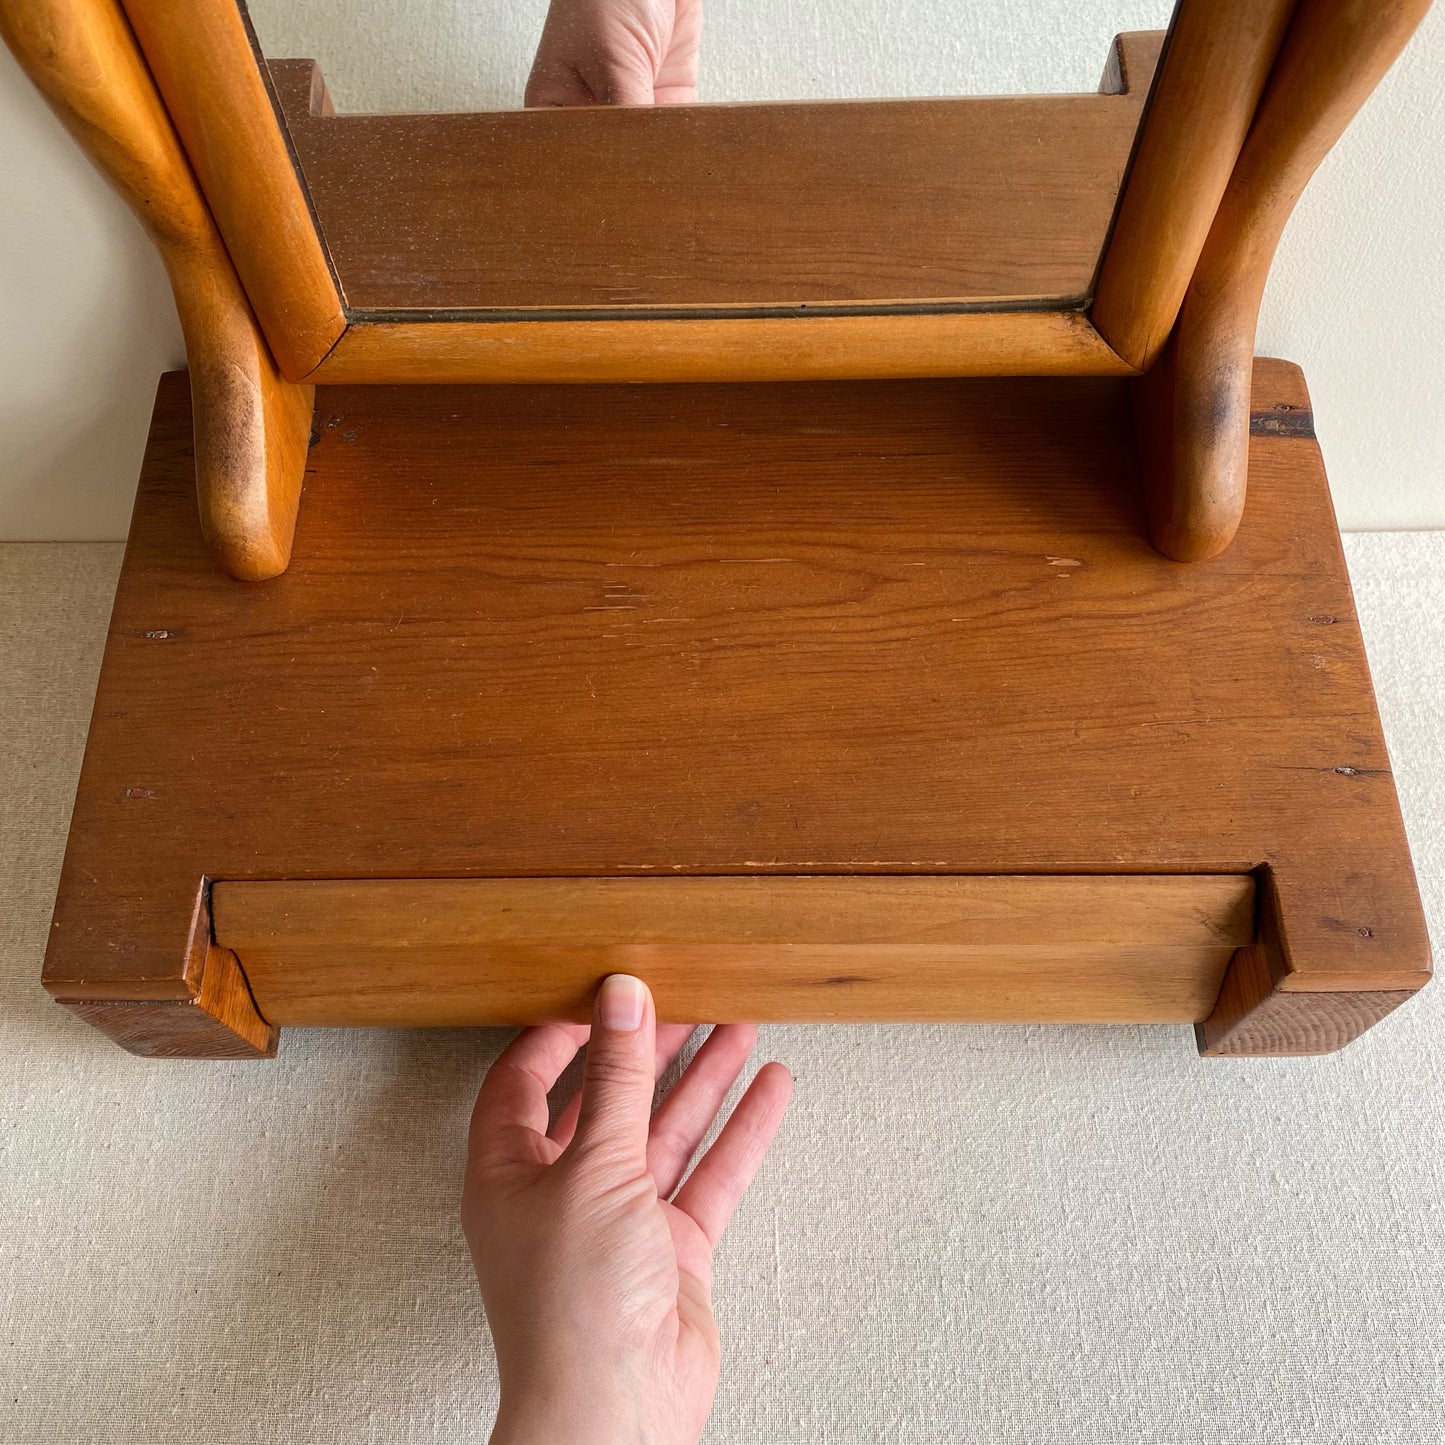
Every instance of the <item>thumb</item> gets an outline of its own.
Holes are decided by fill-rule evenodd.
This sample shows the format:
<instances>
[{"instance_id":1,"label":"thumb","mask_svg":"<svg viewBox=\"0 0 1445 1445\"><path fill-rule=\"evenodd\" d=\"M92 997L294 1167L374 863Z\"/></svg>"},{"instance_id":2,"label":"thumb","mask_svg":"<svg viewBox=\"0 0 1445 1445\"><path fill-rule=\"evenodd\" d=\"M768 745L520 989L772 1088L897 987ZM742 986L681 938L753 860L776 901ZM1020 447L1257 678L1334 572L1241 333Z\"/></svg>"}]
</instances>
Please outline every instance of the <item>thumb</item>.
<instances>
[{"instance_id":1,"label":"thumb","mask_svg":"<svg viewBox=\"0 0 1445 1445\"><path fill-rule=\"evenodd\" d=\"M645 1167L654 1091L655 1012L650 992L641 980L622 973L605 978L594 1000L592 1028L588 1045L575 1143L587 1151L598 1149Z\"/></svg>"},{"instance_id":2,"label":"thumb","mask_svg":"<svg viewBox=\"0 0 1445 1445\"><path fill-rule=\"evenodd\" d=\"M653 81L644 74L624 70L607 73L593 88L599 99L599 103L608 106L652 106L655 102L655 91Z\"/></svg>"},{"instance_id":3,"label":"thumb","mask_svg":"<svg viewBox=\"0 0 1445 1445\"><path fill-rule=\"evenodd\" d=\"M577 65L577 73L588 87L599 104L610 106L628 105L647 106L653 105L656 65L644 46L629 45L625 50L604 45L597 53L588 56Z\"/></svg>"}]
</instances>

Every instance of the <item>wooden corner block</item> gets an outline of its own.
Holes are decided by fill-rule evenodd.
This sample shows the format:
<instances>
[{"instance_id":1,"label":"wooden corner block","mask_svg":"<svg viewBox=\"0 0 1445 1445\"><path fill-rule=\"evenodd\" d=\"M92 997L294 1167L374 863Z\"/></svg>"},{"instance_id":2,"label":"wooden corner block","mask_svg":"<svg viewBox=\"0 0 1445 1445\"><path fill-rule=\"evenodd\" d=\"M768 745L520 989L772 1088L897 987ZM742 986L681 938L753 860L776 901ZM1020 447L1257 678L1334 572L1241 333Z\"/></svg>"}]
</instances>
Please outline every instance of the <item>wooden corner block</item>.
<instances>
[{"instance_id":1,"label":"wooden corner block","mask_svg":"<svg viewBox=\"0 0 1445 1445\"><path fill-rule=\"evenodd\" d=\"M1211 1016L1195 1027L1201 1055L1209 1057L1318 1055L1341 1049L1419 991L1432 977L1430 950L1418 907L1393 893L1414 888L1408 870L1394 872L1388 880L1364 878L1353 902L1298 884L1268 868L1260 878L1258 941L1236 951Z\"/></svg>"},{"instance_id":2,"label":"wooden corner block","mask_svg":"<svg viewBox=\"0 0 1445 1445\"><path fill-rule=\"evenodd\" d=\"M1147 95L1155 77L1167 39L1167 31L1132 31L1115 34L1099 88L1101 94L1122 95L1132 93Z\"/></svg>"},{"instance_id":3,"label":"wooden corner block","mask_svg":"<svg viewBox=\"0 0 1445 1445\"><path fill-rule=\"evenodd\" d=\"M259 1059L275 1056L280 1031L263 1019L258 1012L234 952L211 945L207 950L199 994L186 1001L58 1000L65 1007L100 1030L131 1053L150 1058Z\"/></svg>"},{"instance_id":4,"label":"wooden corner block","mask_svg":"<svg viewBox=\"0 0 1445 1445\"><path fill-rule=\"evenodd\" d=\"M1195 1029L1200 1053L1206 1057L1255 1056L1304 1056L1331 1053L1345 1046L1414 995L1415 990L1355 992L1313 991L1286 991L1273 985L1266 948L1257 944L1237 951L1212 1015Z\"/></svg>"},{"instance_id":5,"label":"wooden corner block","mask_svg":"<svg viewBox=\"0 0 1445 1445\"><path fill-rule=\"evenodd\" d=\"M280 1031L260 1014L236 953L215 943L212 931L209 881L201 878L193 890L179 887L160 893L162 912L169 913L179 926L169 935L174 948L172 969L160 971L144 967L132 975L106 976L94 963L110 951L133 957L134 940L120 933L108 936L77 928L64 906L67 890L63 883L52 932L52 943L78 941L77 961L90 960L91 967L67 971L47 965L42 981L58 1002L132 1053L152 1058L259 1059L275 1055ZM144 934L154 924L133 907L129 926Z\"/></svg>"}]
</instances>

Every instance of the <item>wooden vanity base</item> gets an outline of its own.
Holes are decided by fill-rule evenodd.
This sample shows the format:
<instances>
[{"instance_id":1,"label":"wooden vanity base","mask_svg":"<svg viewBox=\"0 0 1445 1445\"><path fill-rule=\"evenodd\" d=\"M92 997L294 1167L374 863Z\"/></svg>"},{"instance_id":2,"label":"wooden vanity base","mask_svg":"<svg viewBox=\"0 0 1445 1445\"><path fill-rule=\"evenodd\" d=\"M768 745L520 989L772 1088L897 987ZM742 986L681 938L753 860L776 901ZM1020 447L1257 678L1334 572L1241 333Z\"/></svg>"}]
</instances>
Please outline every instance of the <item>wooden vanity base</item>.
<instances>
[{"instance_id":1,"label":"wooden vanity base","mask_svg":"<svg viewBox=\"0 0 1445 1445\"><path fill-rule=\"evenodd\" d=\"M110 633L45 968L46 988L127 1047L156 1056L257 1057L273 1050L278 1025L514 1023L585 1014L596 979L617 968L642 974L670 1019L1194 1022L1208 1054L1306 1054L1340 1047L1428 981L1428 944L1309 407L1297 368L1261 361L1255 374L1248 502L1237 543L1222 558L1181 566L1149 546L1127 381L1097 378L626 387L322 387L291 569L269 583L240 584L216 570L197 529L186 377L163 379Z\"/></svg>"}]
</instances>

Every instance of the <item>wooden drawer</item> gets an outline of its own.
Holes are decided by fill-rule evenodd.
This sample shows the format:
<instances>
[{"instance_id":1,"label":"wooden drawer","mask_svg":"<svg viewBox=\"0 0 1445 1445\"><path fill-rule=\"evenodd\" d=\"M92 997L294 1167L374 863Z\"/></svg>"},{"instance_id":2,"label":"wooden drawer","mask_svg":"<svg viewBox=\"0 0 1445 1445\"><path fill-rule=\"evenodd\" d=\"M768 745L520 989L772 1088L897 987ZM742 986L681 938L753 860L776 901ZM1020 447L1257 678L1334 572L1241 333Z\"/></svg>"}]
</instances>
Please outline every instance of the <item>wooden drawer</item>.
<instances>
[{"instance_id":1,"label":"wooden drawer","mask_svg":"<svg viewBox=\"0 0 1445 1445\"><path fill-rule=\"evenodd\" d=\"M1255 938L1255 882L1250 876L606 878L275 882L217 882L211 890L215 940L237 956L262 1014L276 1025L436 1025L521 1024L547 1017L586 1018L597 981L608 972L629 971L649 981L663 1018L706 1021L925 1020L1044 1022L1195 1022L1210 1014L1234 950Z\"/></svg>"}]
</instances>

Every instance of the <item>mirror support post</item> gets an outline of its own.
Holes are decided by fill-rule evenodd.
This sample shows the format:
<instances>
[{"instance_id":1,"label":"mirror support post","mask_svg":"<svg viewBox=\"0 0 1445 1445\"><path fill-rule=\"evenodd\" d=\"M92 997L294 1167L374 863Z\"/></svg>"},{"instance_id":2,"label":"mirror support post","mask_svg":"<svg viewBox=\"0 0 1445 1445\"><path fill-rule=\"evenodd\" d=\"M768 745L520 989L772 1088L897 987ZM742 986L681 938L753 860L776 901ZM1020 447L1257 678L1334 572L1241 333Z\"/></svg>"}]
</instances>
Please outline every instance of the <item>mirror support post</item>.
<instances>
[{"instance_id":1,"label":"mirror support post","mask_svg":"<svg viewBox=\"0 0 1445 1445\"><path fill-rule=\"evenodd\" d=\"M117 0L9 0L0 10L0 34L74 138L140 218L167 267L187 347L194 404L197 489L203 531L221 565L238 579L261 580L284 572L289 560L311 423L313 388L285 381L273 357Z\"/></svg>"},{"instance_id":2,"label":"mirror support post","mask_svg":"<svg viewBox=\"0 0 1445 1445\"><path fill-rule=\"evenodd\" d=\"M1180 0L1157 69L1096 286L1090 319L1120 358L1142 373L1155 363L1169 337L1288 26L1295 0Z\"/></svg>"},{"instance_id":3,"label":"mirror support post","mask_svg":"<svg viewBox=\"0 0 1445 1445\"><path fill-rule=\"evenodd\" d=\"M1232 541L1243 513L1247 480L1253 358L1258 313L1273 258L1287 222L1309 179L1403 48L1429 8L1430 0L1301 0L1194 273L1166 353L1137 387L1136 408L1153 540L1161 552L1183 562L1218 556Z\"/></svg>"},{"instance_id":4,"label":"mirror support post","mask_svg":"<svg viewBox=\"0 0 1445 1445\"><path fill-rule=\"evenodd\" d=\"M282 376L302 382L335 346L348 325L342 298L271 91L268 67L255 45L242 5L235 0L121 0L154 81Z\"/></svg>"}]
</instances>

